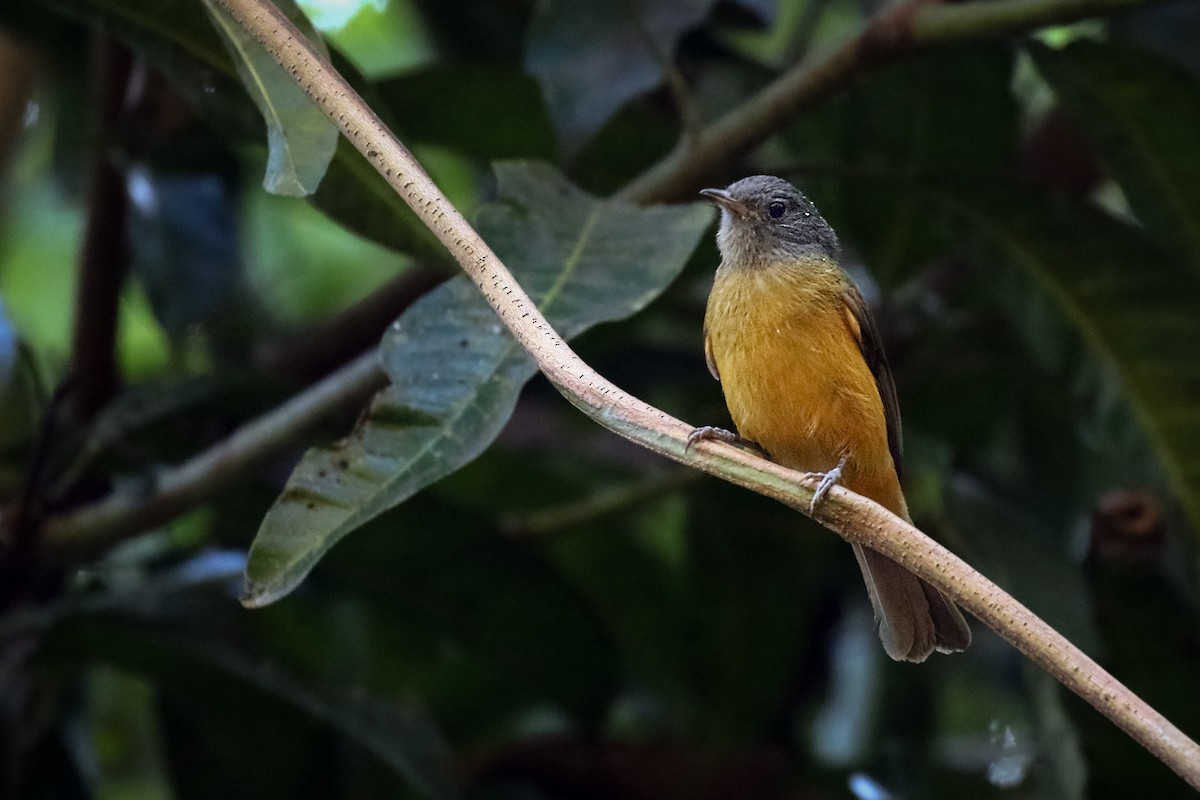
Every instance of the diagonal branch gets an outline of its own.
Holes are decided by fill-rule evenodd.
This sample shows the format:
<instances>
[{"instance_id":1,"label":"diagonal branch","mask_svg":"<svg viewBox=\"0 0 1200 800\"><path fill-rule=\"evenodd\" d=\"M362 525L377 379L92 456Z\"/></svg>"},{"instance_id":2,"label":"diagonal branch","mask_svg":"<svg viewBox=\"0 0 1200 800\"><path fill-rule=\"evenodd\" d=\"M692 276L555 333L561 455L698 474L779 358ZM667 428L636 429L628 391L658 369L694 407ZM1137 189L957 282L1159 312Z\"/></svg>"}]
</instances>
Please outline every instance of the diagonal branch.
<instances>
[{"instance_id":1,"label":"diagonal branch","mask_svg":"<svg viewBox=\"0 0 1200 800\"><path fill-rule=\"evenodd\" d=\"M387 382L373 348L270 412L246 424L209 449L155 477L144 492L131 492L128 487L119 488L97 503L48 519L40 531L39 545L41 555L56 563L74 563L92 558L118 542L138 532L149 530L173 519L225 487L236 478L292 445L307 431L337 410L359 407Z\"/></svg>"}]
</instances>

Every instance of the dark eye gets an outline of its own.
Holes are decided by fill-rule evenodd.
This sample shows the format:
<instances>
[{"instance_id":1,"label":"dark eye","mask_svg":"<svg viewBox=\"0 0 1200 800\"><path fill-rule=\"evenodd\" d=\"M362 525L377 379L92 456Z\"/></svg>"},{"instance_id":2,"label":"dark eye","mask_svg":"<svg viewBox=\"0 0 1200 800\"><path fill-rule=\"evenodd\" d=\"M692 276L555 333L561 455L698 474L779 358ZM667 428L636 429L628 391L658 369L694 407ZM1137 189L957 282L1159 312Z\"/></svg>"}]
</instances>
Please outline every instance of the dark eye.
<instances>
[{"instance_id":1,"label":"dark eye","mask_svg":"<svg viewBox=\"0 0 1200 800\"><path fill-rule=\"evenodd\" d=\"M778 219L784 215L786 208L785 202L779 200L775 200L770 203L768 207L768 212L771 218Z\"/></svg>"}]
</instances>

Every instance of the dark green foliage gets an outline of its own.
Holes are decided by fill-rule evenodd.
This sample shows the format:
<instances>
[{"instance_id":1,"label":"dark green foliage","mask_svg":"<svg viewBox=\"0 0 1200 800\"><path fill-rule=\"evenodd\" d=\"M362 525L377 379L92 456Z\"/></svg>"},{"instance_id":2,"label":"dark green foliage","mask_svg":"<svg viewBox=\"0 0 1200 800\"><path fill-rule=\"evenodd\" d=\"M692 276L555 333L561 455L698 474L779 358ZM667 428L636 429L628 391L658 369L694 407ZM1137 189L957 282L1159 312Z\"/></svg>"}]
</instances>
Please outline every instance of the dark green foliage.
<instances>
[{"instance_id":1,"label":"dark green foliage","mask_svg":"<svg viewBox=\"0 0 1200 800\"><path fill-rule=\"evenodd\" d=\"M378 394L351 436L329 449L310 451L293 474L280 500L266 517L253 546L247 568L246 602L256 605L272 602L292 590L326 551L342 537L477 456L494 440L509 417L521 387L537 371L534 361L503 328L477 288L463 275L433 290L392 325L383 339L379 358L393 385ZM505 162L497 165L498 201L479 210L478 230L513 271L555 329L570 337L609 317L624 316L641 309L681 269L707 223L708 211L698 206L646 209L597 200L581 193L544 165Z\"/></svg>"},{"instance_id":2,"label":"dark green foliage","mask_svg":"<svg viewBox=\"0 0 1200 800\"><path fill-rule=\"evenodd\" d=\"M550 0L539 4L530 25L525 53L525 68L538 79L565 150L572 155L625 103L662 83L681 36L704 19L713 0L643 0L634 4L619 0L600 0L586 4Z\"/></svg>"},{"instance_id":3,"label":"dark green foliage","mask_svg":"<svg viewBox=\"0 0 1200 800\"><path fill-rule=\"evenodd\" d=\"M942 798L1183 797L1180 779L977 623L971 650L916 666L891 664L881 652L850 548L789 509L674 466L591 425L546 383L467 278L455 276L418 298L405 289L452 275L445 251L355 148L341 140L317 191L305 201L263 197L268 132L198 0L29 0L0 4L0 25L40 52L35 110L17 145L0 139L0 341L0 469L0 798L753 798L840 797L870 782L894 796ZM1200 734L1200 618L1196 591L1200 481L1200 81L1175 29L1195 23L1188 3L1169 3L1074 39L1072 30L930 49L865 72L737 163L738 173L781 173L807 191L835 227L874 310L896 376L906 436L906 493L916 522L1033 609L1194 737ZM701 351L703 303L716 261L706 206L637 207L604 199L775 76L780 52L826 52L863 21L858 0L811 0L802 10L767 1L643 0L596 3L391 0L413 22L411 70L370 79L356 71L353 36L330 58L434 176L581 356L619 385L695 425L729 423ZM103 555L66 570L17 545L37 524L115 493L131 503L156 492L161 476L303 388L286 362L340 363L376 344L391 385L366 406L349 407L285 452ZM127 227L134 271L119 302L121 391L95 416L72 411L72 277L95 154L109 155L127 182L141 171L219 179L224 190L197 204L195 187ZM147 81L109 130L96 131L83 44L99 29L130 48ZM296 148L300 169L319 166L317 148ZM761 19L781 26L769 40L752 27Z\"/></svg>"},{"instance_id":4,"label":"dark green foliage","mask_svg":"<svg viewBox=\"0 0 1200 800\"><path fill-rule=\"evenodd\" d=\"M1039 69L1059 94L1062 104L1087 132L1089 142L1118 179L1135 214L1169 253L1194 268L1200 264L1200 160L1195 158L1194 134L1200 123L1200 87L1193 76L1157 56L1127 47L1080 41L1060 52L1037 46L1031 51Z\"/></svg>"}]
</instances>

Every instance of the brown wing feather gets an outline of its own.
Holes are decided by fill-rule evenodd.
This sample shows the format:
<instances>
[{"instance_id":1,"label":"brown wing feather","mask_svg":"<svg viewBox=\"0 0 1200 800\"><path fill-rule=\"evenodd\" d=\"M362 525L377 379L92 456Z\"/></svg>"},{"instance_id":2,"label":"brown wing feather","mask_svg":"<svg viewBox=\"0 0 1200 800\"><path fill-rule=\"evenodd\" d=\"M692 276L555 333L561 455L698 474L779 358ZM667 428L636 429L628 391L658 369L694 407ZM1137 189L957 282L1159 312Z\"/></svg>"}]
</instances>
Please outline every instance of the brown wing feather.
<instances>
[{"instance_id":1,"label":"brown wing feather","mask_svg":"<svg viewBox=\"0 0 1200 800\"><path fill-rule=\"evenodd\" d=\"M711 375L720 382L720 375L712 347L711 339L706 329L704 335L704 351L706 363Z\"/></svg>"},{"instance_id":2,"label":"brown wing feather","mask_svg":"<svg viewBox=\"0 0 1200 800\"><path fill-rule=\"evenodd\" d=\"M894 382L875 323L863 297L856 287L851 286L845 292L844 299L851 329L855 333L861 353L875 379L884 410L889 447L898 477L902 474L902 436L899 406Z\"/></svg>"}]
</instances>

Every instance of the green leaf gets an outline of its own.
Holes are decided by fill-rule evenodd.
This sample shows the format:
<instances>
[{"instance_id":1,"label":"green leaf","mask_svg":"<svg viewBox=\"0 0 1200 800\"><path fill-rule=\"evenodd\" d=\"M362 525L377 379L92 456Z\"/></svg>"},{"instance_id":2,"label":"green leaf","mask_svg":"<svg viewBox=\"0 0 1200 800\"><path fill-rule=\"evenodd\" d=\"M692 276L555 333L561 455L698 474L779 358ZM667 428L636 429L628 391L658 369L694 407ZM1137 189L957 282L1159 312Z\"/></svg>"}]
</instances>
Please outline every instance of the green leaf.
<instances>
[{"instance_id":1,"label":"green leaf","mask_svg":"<svg viewBox=\"0 0 1200 800\"><path fill-rule=\"evenodd\" d=\"M232 781L242 771L258 791L226 791L221 797L270 796L271 779L292 778L328 750L328 739L317 738L322 724L372 754L424 797L451 798L459 794L448 749L437 724L419 705L405 704L311 680L298 680L294 666L269 651L245 647L246 631L230 624L248 621L228 610L245 558L237 551L204 551L188 560L148 576L139 575L146 562L113 556L103 568L110 575L123 571L126 579L109 587L59 599L48 605L6 618L0 637L36 632L43 643L38 658L45 665L69 665L72 669L98 659L151 679L160 695L181 704L190 724L205 727L206 769ZM307 634L320 637L326 645L338 634L327 629L331 621L309 614ZM270 739L270 753L258 752L254 747ZM229 714L239 714L239 725L228 727ZM280 796L296 796L298 786Z\"/></svg>"},{"instance_id":2,"label":"green leaf","mask_svg":"<svg viewBox=\"0 0 1200 800\"><path fill-rule=\"evenodd\" d=\"M553 159L555 155L554 131L535 79L516 70L493 65L477 66L467 64L439 65L413 71L378 84L378 92L391 107L405 110L395 121L395 129L402 140L411 144L432 144L488 160L523 158Z\"/></svg>"},{"instance_id":3,"label":"green leaf","mask_svg":"<svg viewBox=\"0 0 1200 800\"><path fill-rule=\"evenodd\" d=\"M100 617L60 624L48 654L67 663L97 658L153 679L160 694L171 702L174 710L207 734L208 769L231 781L240 773L254 775L256 780L300 775L328 747L328 739L320 739L313 723L326 725L376 757L422 796L430 798L458 797L447 747L433 721L421 710L326 687L314 688L286 674L279 665L211 638L179 632L179 621L154 628L126 620ZM227 731L229 714L238 714L240 723ZM272 742L269 755L254 750L265 741ZM225 730L218 738L211 732ZM188 740L196 742L197 731Z\"/></svg>"},{"instance_id":4,"label":"green leaf","mask_svg":"<svg viewBox=\"0 0 1200 800\"><path fill-rule=\"evenodd\" d=\"M522 386L536 371L534 363L506 331L474 285L462 275L423 297L390 328L383 341L381 359L393 385L377 395L351 435L330 448L309 451L294 472L280 498L268 513L251 548L244 601L249 607L268 604L293 590L327 550L343 536L474 458L492 442L510 415ZM510 162L497 165L498 200L481 210L477 227L561 334L570 337L599 322L624 317L644 307L678 274L711 220L711 211L700 205L643 209L587 196L545 164Z\"/></svg>"},{"instance_id":5,"label":"green leaf","mask_svg":"<svg viewBox=\"0 0 1200 800\"><path fill-rule=\"evenodd\" d=\"M632 98L659 85L681 36L704 19L713 0L644 0L635 4L619 0L600 0L588 4L558 1L540 3L530 28L525 67L538 78L567 153L576 153L616 110Z\"/></svg>"},{"instance_id":6,"label":"green leaf","mask_svg":"<svg viewBox=\"0 0 1200 800\"><path fill-rule=\"evenodd\" d=\"M1041 74L1054 88L1061 102L1083 125L1083 130L1121 185L1135 214L1165 246L1200 273L1200 149L1195 138L1200 127L1200 85L1192 75L1157 55L1109 43L1079 41L1059 51L1035 44L1030 51Z\"/></svg>"},{"instance_id":7,"label":"green leaf","mask_svg":"<svg viewBox=\"0 0 1200 800\"><path fill-rule=\"evenodd\" d=\"M241 147L262 145L261 117L232 80L237 71L201 5L193 0L158 0L150 4L139 0L36 0L41 5L71 19L102 26L107 33L120 40L166 76L174 86L228 143ZM446 258L445 250L360 153L340 137L334 136L335 151L327 173L310 201L330 218L354 232L400 252L434 260ZM336 68L370 103L386 120L391 115L350 63L335 52L331 55Z\"/></svg>"},{"instance_id":8,"label":"green leaf","mask_svg":"<svg viewBox=\"0 0 1200 800\"><path fill-rule=\"evenodd\" d=\"M370 606L370 628L359 635L371 660L372 685L379 695L420 696L449 738L460 745L507 730L531 708L553 708L585 727L605 719L624 672L618 652L597 619L594 603L567 580L543 554L541 543L497 536L493 507L481 514L442 494L446 481L459 482L466 471L468 484L484 481L474 500L483 503L491 496L522 497L522 489L556 482L538 458L496 446L437 486L437 491L424 491L346 539L323 560L318 575L287 601L249 615L262 630L286 631L314 652L314 658L332 662L344 670L345 656L332 656L329 643L312 630L323 609L346 598L359 598ZM563 404L562 414L574 413Z\"/></svg>"},{"instance_id":9,"label":"green leaf","mask_svg":"<svg viewBox=\"0 0 1200 800\"><path fill-rule=\"evenodd\" d=\"M401 197L345 137L338 137L336 156L316 193L309 198L314 207L350 231L394 250L432 261L444 262L448 259L445 249Z\"/></svg>"},{"instance_id":10,"label":"green leaf","mask_svg":"<svg viewBox=\"0 0 1200 800\"><path fill-rule=\"evenodd\" d=\"M259 109L267 125L269 154L263 186L270 193L294 196L306 196L314 193L334 155L339 134L336 127L262 45L255 41L240 25L212 0L203 0L204 6L229 50L245 88ZM299 27L316 50L327 59L328 52L321 37L292 2L277 0L276 4Z\"/></svg>"},{"instance_id":11,"label":"green leaf","mask_svg":"<svg viewBox=\"0 0 1200 800\"><path fill-rule=\"evenodd\" d=\"M929 210L924 196L911 192L911 182L932 175L972 175L984 180L1009 171L1018 129L1019 113L1010 91L1014 54L1012 48L1002 43L974 43L918 56L866 77L861 84L802 119L785 134L802 165L816 163L817 172L801 181L839 233L852 243L874 275L886 286L895 286L915 269L941 256L956 234ZM882 177L863 192L861 180L845 180L845 175Z\"/></svg>"},{"instance_id":12,"label":"green leaf","mask_svg":"<svg viewBox=\"0 0 1200 800\"><path fill-rule=\"evenodd\" d=\"M1193 351L1200 338L1200 276L1165 255L1137 229L1089 206L1031 192L977 187L939 192L939 199L1003 249L1008 258L1027 273L1114 378L1151 445L1167 479L1196 532L1200 533L1200 362Z\"/></svg>"},{"instance_id":13,"label":"green leaf","mask_svg":"<svg viewBox=\"0 0 1200 800\"><path fill-rule=\"evenodd\" d=\"M979 483L961 476L947 476L945 511L958 529L957 537L971 563L1086 652L1095 654L1099 651L1098 636L1093 624L1088 592L1077 562L1062 534L1014 503L1010 496L995 496Z\"/></svg>"}]
</instances>

